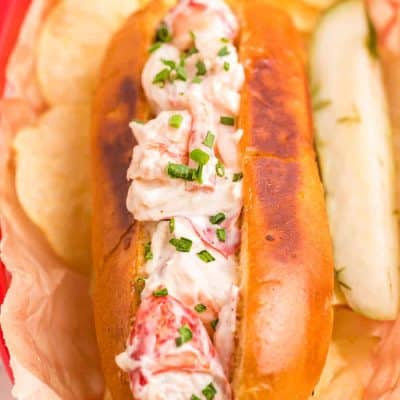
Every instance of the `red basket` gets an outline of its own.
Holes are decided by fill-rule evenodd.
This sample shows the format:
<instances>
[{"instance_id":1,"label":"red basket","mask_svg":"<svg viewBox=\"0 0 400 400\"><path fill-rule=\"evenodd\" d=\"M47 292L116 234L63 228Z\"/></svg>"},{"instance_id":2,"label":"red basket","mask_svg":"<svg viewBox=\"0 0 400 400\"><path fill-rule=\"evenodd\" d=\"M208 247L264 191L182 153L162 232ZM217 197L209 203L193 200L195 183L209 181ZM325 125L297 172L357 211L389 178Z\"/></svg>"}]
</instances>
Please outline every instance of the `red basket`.
<instances>
[{"instance_id":1,"label":"red basket","mask_svg":"<svg viewBox=\"0 0 400 400\"><path fill-rule=\"evenodd\" d=\"M14 45L17 38L20 27L31 2L31 0L2 0L0 10L0 98L3 92L5 84L5 73L7 62ZM1 261L0 263L0 303L2 303L10 283L10 277ZM4 341L2 333L0 328L0 356L11 379L12 379L12 373L9 362L9 353Z\"/></svg>"}]
</instances>

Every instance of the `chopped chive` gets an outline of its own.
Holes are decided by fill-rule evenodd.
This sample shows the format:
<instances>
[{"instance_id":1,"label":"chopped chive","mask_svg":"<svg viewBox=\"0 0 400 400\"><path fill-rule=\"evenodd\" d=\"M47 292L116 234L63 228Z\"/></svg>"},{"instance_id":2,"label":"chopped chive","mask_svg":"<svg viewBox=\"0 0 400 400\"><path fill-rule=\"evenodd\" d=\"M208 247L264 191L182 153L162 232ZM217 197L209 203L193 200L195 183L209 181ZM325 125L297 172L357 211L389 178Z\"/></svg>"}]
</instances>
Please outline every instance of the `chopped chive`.
<instances>
[{"instance_id":1,"label":"chopped chive","mask_svg":"<svg viewBox=\"0 0 400 400\"><path fill-rule=\"evenodd\" d=\"M233 179L233 182L237 182L243 179L243 173L241 172L237 173L234 173L233 177L232 181Z\"/></svg>"},{"instance_id":2,"label":"chopped chive","mask_svg":"<svg viewBox=\"0 0 400 400\"><path fill-rule=\"evenodd\" d=\"M149 53L152 53L158 50L162 45L162 43L160 42L156 42L150 46L148 50Z\"/></svg>"},{"instance_id":3,"label":"chopped chive","mask_svg":"<svg viewBox=\"0 0 400 400\"><path fill-rule=\"evenodd\" d=\"M201 400L199 397L193 394L190 399L191 400Z\"/></svg>"},{"instance_id":4,"label":"chopped chive","mask_svg":"<svg viewBox=\"0 0 400 400\"><path fill-rule=\"evenodd\" d=\"M194 32L192 31L189 32L189 33L194 43L195 39L196 41L196 36Z\"/></svg>"},{"instance_id":5,"label":"chopped chive","mask_svg":"<svg viewBox=\"0 0 400 400\"><path fill-rule=\"evenodd\" d=\"M171 68L171 69L175 69L176 67L176 62L172 60L169 60L163 59L161 60L163 64Z\"/></svg>"},{"instance_id":6,"label":"chopped chive","mask_svg":"<svg viewBox=\"0 0 400 400\"><path fill-rule=\"evenodd\" d=\"M195 172L195 179L199 184L203 183L202 179L203 169L203 165L201 164L200 163L196 171Z\"/></svg>"},{"instance_id":7,"label":"chopped chive","mask_svg":"<svg viewBox=\"0 0 400 400\"><path fill-rule=\"evenodd\" d=\"M233 117L225 116L221 116L220 119L220 123L224 125L230 126L234 126L235 122L235 118Z\"/></svg>"},{"instance_id":8,"label":"chopped chive","mask_svg":"<svg viewBox=\"0 0 400 400\"><path fill-rule=\"evenodd\" d=\"M207 71L207 69L205 63L201 60L199 60L196 64L197 72L196 76L202 76L206 75Z\"/></svg>"},{"instance_id":9,"label":"chopped chive","mask_svg":"<svg viewBox=\"0 0 400 400\"><path fill-rule=\"evenodd\" d=\"M145 260L149 260L153 259L153 254L151 248L151 241L150 241L144 244L144 258Z\"/></svg>"},{"instance_id":10,"label":"chopped chive","mask_svg":"<svg viewBox=\"0 0 400 400\"><path fill-rule=\"evenodd\" d=\"M328 99L318 100L313 103L313 110L315 111L319 111L324 109L332 105L332 101Z\"/></svg>"},{"instance_id":11,"label":"chopped chive","mask_svg":"<svg viewBox=\"0 0 400 400\"><path fill-rule=\"evenodd\" d=\"M226 215L224 213L220 212L215 215L210 217L209 220L213 225L218 225L222 223L226 218Z\"/></svg>"},{"instance_id":12,"label":"chopped chive","mask_svg":"<svg viewBox=\"0 0 400 400\"><path fill-rule=\"evenodd\" d=\"M169 243L175 247L177 251L182 252L190 252L192 245L192 241L189 239L182 237L178 239L176 238L174 238L169 241Z\"/></svg>"},{"instance_id":13,"label":"chopped chive","mask_svg":"<svg viewBox=\"0 0 400 400\"><path fill-rule=\"evenodd\" d=\"M230 69L230 63L228 62L224 62L224 69L225 71L229 71Z\"/></svg>"},{"instance_id":14,"label":"chopped chive","mask_svg":"<svg viewBox=\"0 0 400 400\"><path fill-rule=\"evenodd\" d=\"M172 40L172 36L169 31L168 26L167 28L166 24L161 24L157 30L156 35L156 40L160 42L166 43L171 41Z\"/></svg>"},{"instance_id":15,"label":"chopped chive","mask_svg":"<svg viewBox=\"0 0 400 400\"><path fill-rule=\"evenodd\" d=\"M203 142L204 145L210 148L212 148L214 144L215 139L215 135L208 131L206 136Z\"/></svg>"},{"instance_id":16,"label":"chopped chive","mask_svg":"<svg viewBox=\"0 0 400 400\"><path fill-rule=\"evenodd\" d=\"M145 124L145 122L141 120L137 119L133 119L132 122L143 125Z\"/></svg>"},{"instance_id":17,"label":"chopped chive","mask_svg":"<svg viewBox=\"0 0 400 400\"><path fill-rule=\"evenodd\" d=\"M217 390L216 389L212 383L211 383L205 387L202 391L202 394L205 396L206 400L212 400L214 399L216 394L217 394Z\"/></svg>"},{"instance_id":18,"label":"chopped chive","mask_svg":"<svg viewBox=\"0 0 400 400\"><path fill-rule=\"evenodd\" d=\"M223 228L219 228L221 229L217 229L216 234L219 241L224 242L226 241L226 230Z\"/></svg>"},{"instance_id":19,"label":"chopped chive","mask_svg":"<svg viewBox=\"0 0 400 400\"><path fill-rule=\"evenodd\" d=\"M219 319L214 319L216 320L211 321L211 323L210 323L213 330L215 331L217 326L219 322Z\"/></svg>"},{"instance_id":20,"label":"chopped chive","mask_svg":"<svg viewBox=\"0 0 400 400\"><path fill-rule=\"evenodd\" d=\"M178 331L180 335L179 337L175 339L176 346L179 347L188 342L192 340L193 335L191 330L189 326L187 325L185 325L178 329Z\"/></svg>"},{"instance_id":21,"label":"chopped chive","mask_svg":"<svg viewBox=\"0 0 400 400\"><path fill-rule=\"evenodd\" d=\"M227 38L221 38L221 42L224 43L229 43L229 39Z\"/></svg>"},{"instance_id":22,"label":"chopped chive","mask_svg":"<svg viewBox=\"0 0 400 400\"><path fill-rule=\"evenodd\" d=\"M163 289L158 289L160 290L153 291L153 296L156 297L163 297L168 296L168 289L166 288L161 288Z\"/></svg>"},{"instance_id":23,"label":"chopped chive","mask_svg":"<svg viewBox=\"0 0 400 400\"><path fill-rule=\"evenodd\" d=\"M192 83L200 84L202 81L203 80L199 77L195 77L192 79Z\"/></svg>"},{"instance_id":24,"label":"chopped chive","mask_svg":"<svg viewBox=\"0 0 400 400\"><path fill-rule=\"evenodd\" d=\"M216 172L217 176L222 177L225 175L225 168L223 164L219 161L218 162L216 165Z\"/></svg>"},{"instance_id":25,"label":"chopped chive","mask_svg":"<svg viewBox=\"0 0 400 400\"><path fill-rule=\"evenodd\" d=\"M194 307L194 308L197 313L202 313L206 311L207 309L207 308L204 304L200 303L198 304Z\"/></svg>"},{"instance_id":26,"label":"chopped chive","mask_svg":"<svg viewBox=\"0 0 400 400\"><path fill-rule=\"evenodd\" d=\"M187 79L187 74L183 66L181 65L177 67L175 71L176 71L176 78L177 80L186 81Z\"/></svg>"},{"instance_id":27,"label":"chopped chive","mask_svg":"<svg viewBox=\"0 0 400 400\"><path fill-rule=\"evenodd\" d=\"M377 33L373 23L370 18L371 17L367 16L368 24L368 33L365 44L372 58L378 58L378 46Z\"/></svg>"},{"instance_id":28,"label":"chopped chive","mask_svg":"<svg viewBox=\"0 0 400 400\"><path fill-rule=\"evenodd\" d=\"M173 233L175 229L175 219L174 217L170 219L169 222L169 229L170 233Z\"/></svg>"},{"instance_id":29,"label":"chopped chive","mask_svg":"<svg viewBox=\"0 0 400 400\"><path fill-rule=\"evenodd\" d=\"M168 79L169 81L170 75L170 70L167 68L166 68L157 73L152 82L154 84L160 84L161 87L164 87Z\"/></svg>"},{"instance_id":30,"label":"chopped chive","mask_svg":"<svg viewBox=\"0 0 400 400\"><path fill-rule=\"evenodd\" d=\"M230 53L227 46L225 46L221 48L217 54L219 57L223 57L229 55Z\"/></svg>"},{"instance_id":31,"label":"chopped chive","mask_svg":"<svg viewBox=\"0 0 400 400\"><path fill-rule=\"evenodd\" d=\"M167 173L171 178L178 179L183 179L189 181L194 181L196 178L196 170L187 166L188 165L179 164L169 163L167 169Z\"/></svg>"},{"instance_id":32,"label":"chopped chive","mask_svg":"<svg viewBox=\"0 0 400 400\"><path fill-rule=\"evenodd\" d=\"M190 48L183 54L185 54L185 58L187 58L193 55L194 54L195 54L199 53L198 49L194 46Z\"/></svg>"},{"instance_id":33,"label":"chopped chive","mask_svg":"<svg viewBox=\"0 0 400 400\"><path fill-rule=\"evenodd\" d=\"M214 261L215 261L215 258L213 257L211 253L210 254L207 250L203 250L199 252L198 251L197 255L201 260L207 263Z\"/></svg>"},{"instance_id":34,"label":"chopped chive","mask_svg":"<svg viewBox=\"0 0 400 400\"><path fill-rule=\"evenodd\" d=\"M173 114L169 119L169 126L177 129L180 127L183 120L183 119L182 115L178 114Z\"/></svg>"},{"instance_id":35,"label":"chopped chive","mask_svg":"<svg viewBox=\"0 0 400 400\"><path fill-rule=\"evenodd\" d=\"M142 277L138 277L135 281L134 285L135 291L138 294L142 293L145 287L145 279Z\"/></svg>"},{"instance_id":36,"label":"chopped chive","mask_svg":"<svg viewBox=\"0 0 400 400\"><path fill-rule=\"evenodd\" d=\"M200 165L202 166L206 164L209 160L210 156L202 150L200 149L195 149L191 151L190 156L191 159L196 162Z\"/></svg>"}]
</instances>

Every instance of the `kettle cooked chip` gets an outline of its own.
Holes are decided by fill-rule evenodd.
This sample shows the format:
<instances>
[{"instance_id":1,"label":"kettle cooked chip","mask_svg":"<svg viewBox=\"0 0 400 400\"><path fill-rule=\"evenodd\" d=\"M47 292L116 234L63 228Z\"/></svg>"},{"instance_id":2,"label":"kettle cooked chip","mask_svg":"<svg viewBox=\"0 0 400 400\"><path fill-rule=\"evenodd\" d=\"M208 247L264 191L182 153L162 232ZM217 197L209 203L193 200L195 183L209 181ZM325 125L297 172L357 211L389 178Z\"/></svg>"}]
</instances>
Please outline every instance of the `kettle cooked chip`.
<instances>
[{"instance_id":1,"label":"kettle cooked chip","mask_svg":"<svg viewBox=\"0 0 400 400\"><path fill-rule=\"evenodd\" d=\"M37 74L41 89L48 103L52 105L70 103L82 101L89 101L96 84L99 70L105 51L113 33L123 22L126 17L138 7L138 0L132 0L116 1L112 0L62 0L51 12L45 22L39 39L37 61Z\"/></svg>"},{"instance_id":2,"label":"kettle cooked chip","mask_svg":"<svg viewBox=\"0 0 400 400\"><path fill-rule=\"evenodd\" d=\"M84 106L60 106L52 109L42 116L37 126L24 128L17 134L14 144L16 152L16 188L19 200L30 218L45 234L55 252L67 262L71 267L80 272L89 273L91 259L90 230L91 218L90 167L89 108Z\"/></svg>"}]
</instances>

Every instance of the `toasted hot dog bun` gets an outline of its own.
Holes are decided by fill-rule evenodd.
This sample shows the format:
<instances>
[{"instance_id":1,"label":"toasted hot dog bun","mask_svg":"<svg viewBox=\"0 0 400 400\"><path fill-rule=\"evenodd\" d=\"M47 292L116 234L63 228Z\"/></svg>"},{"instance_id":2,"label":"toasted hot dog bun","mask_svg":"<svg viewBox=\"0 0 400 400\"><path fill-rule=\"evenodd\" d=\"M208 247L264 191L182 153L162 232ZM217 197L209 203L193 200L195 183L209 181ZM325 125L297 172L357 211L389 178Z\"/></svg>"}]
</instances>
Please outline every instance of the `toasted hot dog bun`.
<instances>
[{"instance_id":1,"label":"toasted hot dog bun","mask_svg":"<svg viewBox=\"0 0 400 400\"><path fill-rule=\"evenodd\" d=\"M241 301L239 307L238 347L232 386L235 399L301 400L308 398L317 382L324 364L332 329L333 260L323 194L312 144L311 116L301 39L288 17L262 0L242 1L228 1L238 15L242 30L238 45L241 58L246 70L246 82L243 89L239 125L245 132L240 146L244 176L244 211L241 256ZM128 378L116 365L115 356L123 351L132 327L140 296L135 290L135 278L143 266L143 245L146 240L142 223L135 222L126 209L125 203L128 187L126 176L134 141L128 125L133 118L146 119L150 113L141 85L141 75L156 28L171 6L171 1L153 1L146 9L132 16L113 40L106 56L101 81L94 100L93 151L93 184L94 196L93 255L96 272L93 298L98 339L107 386L114 400L132 399Z\"/></svg>"}]
</instances>

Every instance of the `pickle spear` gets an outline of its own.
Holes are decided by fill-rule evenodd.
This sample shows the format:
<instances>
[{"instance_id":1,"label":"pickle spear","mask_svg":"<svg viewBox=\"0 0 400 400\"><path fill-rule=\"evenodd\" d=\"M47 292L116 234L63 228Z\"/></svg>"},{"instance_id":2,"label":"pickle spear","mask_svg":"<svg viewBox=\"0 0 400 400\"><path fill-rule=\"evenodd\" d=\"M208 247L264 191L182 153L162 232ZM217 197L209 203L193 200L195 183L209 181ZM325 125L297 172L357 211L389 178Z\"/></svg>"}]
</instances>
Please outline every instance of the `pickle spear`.
<instances>
[{"instance_id":1,"label":"pickle spear","mask_svg":"<svg viewBox=\"0 0 400 400\"><path fill-rule=\"evenodd\" d=\"M334 245L336 280L350 307L370 318L381 320L396 319L399 307L399 236L395 192L395 169L391 129L374 29L368 18L362 0L347 0L334 6L323 15L313 35L310 52L310 68L314 117L316 132L316 144L326 196L330 227Z\"/></svg>"}]
</instances>

